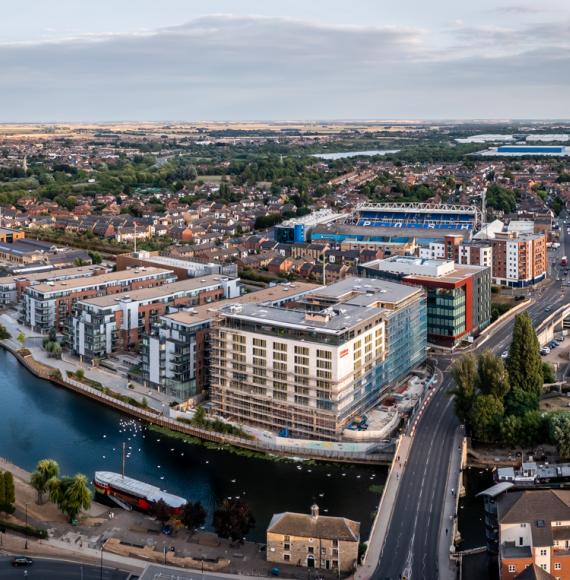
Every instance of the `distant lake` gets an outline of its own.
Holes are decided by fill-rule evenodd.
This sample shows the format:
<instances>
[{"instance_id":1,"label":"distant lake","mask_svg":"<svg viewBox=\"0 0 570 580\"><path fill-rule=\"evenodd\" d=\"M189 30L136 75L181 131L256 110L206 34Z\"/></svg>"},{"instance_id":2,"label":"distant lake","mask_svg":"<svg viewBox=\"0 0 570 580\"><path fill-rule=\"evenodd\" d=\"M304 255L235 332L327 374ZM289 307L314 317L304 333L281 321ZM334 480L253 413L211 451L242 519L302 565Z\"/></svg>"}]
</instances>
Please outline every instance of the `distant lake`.
<instances>
[{"instance_id":1,"label":"distant lake","mask_svg":"<svg viewBox=\"0 0 570 580\"><path fill-rule=\"evenodd\" d=\"M361 156L371 156L384 155L396 153L400 150L368 150L366 151L338 152L334 153L327 153L313 154L312 156L322 159L327 160L334 160L344 158L349 158Z\"/></svg>"}]
</instances>

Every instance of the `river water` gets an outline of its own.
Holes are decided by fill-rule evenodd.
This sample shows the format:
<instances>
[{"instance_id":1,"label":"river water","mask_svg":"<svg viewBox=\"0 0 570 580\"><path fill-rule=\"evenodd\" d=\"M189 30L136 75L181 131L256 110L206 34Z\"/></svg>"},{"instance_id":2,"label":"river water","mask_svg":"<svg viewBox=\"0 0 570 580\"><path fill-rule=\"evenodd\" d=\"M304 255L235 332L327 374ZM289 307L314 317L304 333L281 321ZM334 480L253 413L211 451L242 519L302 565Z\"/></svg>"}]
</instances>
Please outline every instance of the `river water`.
<instances>
[{"instance_id":1,"label":"river water","mask_svg":"<svg viewBox=\"0 0 570 580\"><path fill-rule=\"evenodd\" d=\"M151 432L137 422L84 397L35 377L9 353L0 348L0 400L2 407L0 425L0 455L30 471L41 458L53 458L59 462L62 474L84 473L91 479L95 470L121 471L121 443L127 443L126 475L149 482L192 501L201 501L211 516L217 502L226 497L240 496L249 503L258 524L250 535L250 539L262 541L272 514L284 511L308 512L310 505L316 501L323 515L341 515L361 522L361 538L367 539L380 497L376 487L385 483L386 468L321 464L310 465L305 462L279 462L248 458L191 444Z\"/></svg>"},{"instance_id":2,"label":"river water","mask_svg":"<svg viewBox=\"0 0 570 580\"><path fill-rule=\"evenodd\" d=\"M345 158L349 158L362 156L367 157L376 156L380 155L381 156L396 153L400 151L396 149L397 150L376 150L358 151L346 152L324 153L314 154L313 157L315 157L326 160L335 160Z\"/></svg>"}]
</instances>

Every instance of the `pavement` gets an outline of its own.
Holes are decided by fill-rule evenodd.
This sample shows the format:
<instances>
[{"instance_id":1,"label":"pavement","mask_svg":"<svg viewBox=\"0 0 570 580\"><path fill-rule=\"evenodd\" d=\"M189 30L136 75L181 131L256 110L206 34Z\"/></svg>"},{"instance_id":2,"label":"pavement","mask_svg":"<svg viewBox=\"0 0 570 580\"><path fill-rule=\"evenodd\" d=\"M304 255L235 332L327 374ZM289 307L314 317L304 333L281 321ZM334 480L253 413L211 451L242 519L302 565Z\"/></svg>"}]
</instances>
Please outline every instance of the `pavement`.
<instances>
[{"instance_id":1,"label":"pavement","mask_svg":"<svg viewBox=\"0 0 570 580\"><path fill-rule=\"evenodd\" d=\"M171 397L129 379L120 372L114 372L101 367L92 367L81 362L79 358L65 352L60 359L50 358L48 354L42 347L42 343L45 336L31 330L27 327L18 323L15 311L5 311L0 316L0 323L4 325L13 337L7 342L16 349L23 347L15 338L21 330L26 336L25 348L29 349L36 361L61 370L63 377L68 370L73 372L82 367L87 378L95 380L117 392L134 398L141 402L144 397L150 407L164 414L168 414ZM128 388L128 383L133 388Z\"/></svg>"},{"instance_id":2,"label":"pavement","mask_svg":"<svg viewBox=\"0 0 570 580\"><path fill-rule=\"evenodd\" d=\"M399 579L404 577L408 580L418 578L429 580L441 578L456 578L456 572L448 565L450 537L445 535L445 523L451 522L449 514L452 505L451 486L456 488L457 467L453 467L454 453L457 449L457 435L459 424L454 412L452 398L448 394L453 385L450 367L456 355L447 354L439 357L439 366L443 373L442 385L434 394L415 426L413 439L406 466L398 481L397 492L389 497L393 504L390 510L393 516L385 533L371 536L370 555L366 559L368 575L364 569L360 578ZM561 255L570 255L570 237L563 233L561 247L557 254L549 253L549 260L553 261L554 282L536 289L518 292L529 296L532 300L527 309L534 325L538 325L546 316L545 308L549 306L554 310L569 301L570 295L567 288L562 287L562 280L556 281L559 268L555 263ZM476 343L473 350L477 352L488 348L498 353L508 349L512 338L513 317L500 324L482 345ZM370 574L370 568L379 553L378 567ZM384 535L383 548L377 545L382 539Z\"/></svg>"}]
</instances>

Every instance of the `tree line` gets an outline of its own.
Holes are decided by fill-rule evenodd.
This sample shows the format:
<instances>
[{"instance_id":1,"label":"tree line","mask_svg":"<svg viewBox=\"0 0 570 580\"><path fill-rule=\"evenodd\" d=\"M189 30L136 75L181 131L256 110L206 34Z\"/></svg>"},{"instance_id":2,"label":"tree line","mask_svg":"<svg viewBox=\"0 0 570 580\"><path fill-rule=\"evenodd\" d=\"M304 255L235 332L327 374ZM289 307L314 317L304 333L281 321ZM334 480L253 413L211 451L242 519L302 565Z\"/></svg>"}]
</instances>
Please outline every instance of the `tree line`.
<instances>
[{"instance_id":1,"label":"tree line","mask_svg":"<svg viewBox=\"0 0 570 580\"><path fill-rule=\"evenodd\" d=\"M515 318L512 341L506 361L487 350L477 357L469 353L454 363L452 370L455 386L453 391L456 416L466 425L473 438L484 443L502 443L512 445L533 445L549 441L557 445L561 456L570 458L570 413L543 413L538 409L545 381L554 382L555 378L551 366L542 361L538 340L528 313L522 313Z\"/></svg>"}]
</instances>

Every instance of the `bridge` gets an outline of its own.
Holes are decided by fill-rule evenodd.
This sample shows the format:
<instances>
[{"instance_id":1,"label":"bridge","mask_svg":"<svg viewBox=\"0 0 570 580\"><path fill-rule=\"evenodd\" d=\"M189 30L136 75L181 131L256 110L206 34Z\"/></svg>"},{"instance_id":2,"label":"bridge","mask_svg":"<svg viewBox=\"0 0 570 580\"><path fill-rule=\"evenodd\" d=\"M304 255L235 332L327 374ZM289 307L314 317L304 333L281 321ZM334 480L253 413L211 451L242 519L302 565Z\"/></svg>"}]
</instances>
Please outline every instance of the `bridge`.
<instances>
[{"instance_id":1,"label":"bridge","mask_svg":"<svg viewBox=\"0 0 570 580\"><path fill-rule=\"evenodd\" d=\"M536 331L540 346L544 346L554 339L555 333L570 329L570 303L567 303L550 314L536 327Z\"/></svg>"}]
</instances>

